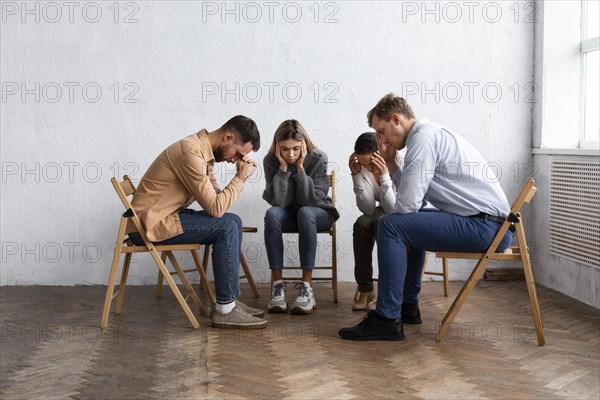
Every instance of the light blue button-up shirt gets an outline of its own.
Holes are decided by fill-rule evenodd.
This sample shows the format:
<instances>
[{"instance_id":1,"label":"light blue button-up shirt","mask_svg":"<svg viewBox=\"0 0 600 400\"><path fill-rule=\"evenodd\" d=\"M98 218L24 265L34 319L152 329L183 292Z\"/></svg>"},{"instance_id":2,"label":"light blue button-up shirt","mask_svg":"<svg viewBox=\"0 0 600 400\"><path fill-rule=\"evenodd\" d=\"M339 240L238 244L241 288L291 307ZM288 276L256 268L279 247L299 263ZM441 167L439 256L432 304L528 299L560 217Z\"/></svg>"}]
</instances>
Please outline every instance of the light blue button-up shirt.
<instances>
[{"instance_id":1,"label":"light blue button-up shirt","mask_svg":"<svg viewBox=\"0 0 600 400\"><path fill-rule=\"evenodd\" d=\"M402 214L416 212L421 208L424 200L443 211L463 216L468 216L484 213L505 218L510 210L509 204L497 178L495 172L500 166L495 163L487 163L473 145L457 134L425 118L417 121L409 132L406 144L407 150L403 168L394 174L398 189L394 211Z\"/></svg>"}]
</instances>

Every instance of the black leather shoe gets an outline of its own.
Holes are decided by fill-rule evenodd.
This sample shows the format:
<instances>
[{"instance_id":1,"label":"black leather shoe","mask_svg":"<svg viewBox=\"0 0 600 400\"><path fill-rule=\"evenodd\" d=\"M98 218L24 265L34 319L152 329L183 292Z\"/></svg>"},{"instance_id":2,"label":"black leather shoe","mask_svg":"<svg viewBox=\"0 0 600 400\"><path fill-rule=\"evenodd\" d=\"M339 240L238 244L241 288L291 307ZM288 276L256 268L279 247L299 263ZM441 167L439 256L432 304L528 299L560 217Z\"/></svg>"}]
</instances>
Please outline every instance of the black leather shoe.
<instances>
[{"instance_id":1,"label":"black leather shoe","mask_svg":"<svg viewBox=\"0 0 600 400\"><path fill-rule=\"evenodd\" d=\"M344 339L362 341L397 341L404 340L405 338L402 322L398 318L390 322L383 321L376 311L373 310L368 312L360 323L354 327L342 328L339 332L339 336Z\"/></svg>"},{"instance_id":2,"label":"black leather shoe","mask_svg":"<svg viewBox=\"0 0 600 400\"><path fill-rule=\"evenodd\" d=\"M419 309L418 304L403 304L401 312L401 319L403 323L410 324L421 324L422 322Z\"/></svg>"}]
</instances>

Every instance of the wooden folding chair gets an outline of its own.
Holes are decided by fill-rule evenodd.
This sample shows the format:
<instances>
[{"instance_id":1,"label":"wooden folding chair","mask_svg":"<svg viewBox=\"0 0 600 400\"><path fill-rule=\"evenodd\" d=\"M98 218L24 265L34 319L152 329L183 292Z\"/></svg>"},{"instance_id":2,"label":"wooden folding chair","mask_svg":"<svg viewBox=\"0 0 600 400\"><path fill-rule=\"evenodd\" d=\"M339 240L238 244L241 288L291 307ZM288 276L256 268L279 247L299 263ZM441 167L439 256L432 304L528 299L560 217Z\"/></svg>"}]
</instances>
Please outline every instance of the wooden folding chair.
<instances>
[{"instance_id":1,"label":"wooden folding chair","mask_svg":"<svg viewBox=\"0 0 600 400\"><path fill-rule=\"evenodd\" d=\"M314 271L331 270L331 277L315 276L311 277L313 281L331 281L332 285L334 300L337 304L338 298L337 269L337 245L336 222L334 221L329 229L323 231L319 231L318 234L328 234L331 238L331 244L332 252L331 265L314 266ZM335 171L332 171L330 175L328 176L331 190L332 205L335 207L336 203L336 176ZM301 266L284 266L283 271L290 270L302 270ZM291 276L287 277L284 277L283 280L301 280L302 278L298 276ZM285 232L288 233L296 233L294 232Z\"/></svg>"},{"instance_id":2,"label":"wooden folding chair","mask_svg":"<svg viewBox=\"0 0 600 400\"><path fill-rule=\"evenodd\" d=\"M146 232L127 197L135 193L135 186L126 174L123 181L119 182L113 177L111 181L126 211L121 217L112 265L109 276L108 284L100 326L105 329L108 324L108 318L112 301L116 296L115 314L119 315L121 311L132 253L150 253L156 264L160 273L166 280L194 329L198 328L199 324L187 303L190 297L201 314L206 315L206 311L201 302L173 254L173 251L191 251L198 271L205 282L207 280L196 252L200 249L200 244L155 245L147 238ZM129 219L133 222L146 246L135 246L129 239L125 239L125 231ZM167 258L169 259L187 292L186 298L183 296L170 274L165 264ZM121 256L124 252L125 256L119 288L114 294L115 283Z\"/></svg>"},{"instance_id":3,"label":"wooden folding chair","mask_svg":"<svg viewBox=\"0 0 600 400\"><path fill-rule=\"evenodd\" d=\"M479 260L450 308L443 319L442 324L436 336L436 341L442 341L448 329L490 260L511 261L521 261L523 266L538 342L541 347L545 344L543 327L531 264L524 230L522 217L519 212L524 203L529 203L537 190L533 179L529 178L513 205L507 218L501 226L500 229L485 253L447 252L437 252L436 256L442 259L445 265L447 258L466 259L475 259ZM496 249L507 231L513 225L519 245L510 247L503 253L496 253Z\"/></svg>"},{"instance_id":4,"label":"wooden folding chair","mask_svg":"<svg viewBox=\"0 0 600 400\"><path fill-rule=\"evenodd\" d=\"M183 270L184 273L200 271L200 281L199 283L200 289L205 289L207 292L212 304L216 304L216 300L215 295L206 278L206 274L208 266L211 244L204 244L204 251L203 260L201 264L195 251L193 254L195 265L197 266L201 265L202 272L197 269L187 269ZM239 278L247 280L255 298L259 298L259 294L254 280L248 265L242 252L240 250L240 263L242 267L242 271ZM157 297L161 297L161 294L163 282L163 275L159 270L156 291ZM255 227L242 227L242 233L257 233L257 228ZM178 272L172 270L169 274L173 275Z\"/></svg>"}]
</instances>

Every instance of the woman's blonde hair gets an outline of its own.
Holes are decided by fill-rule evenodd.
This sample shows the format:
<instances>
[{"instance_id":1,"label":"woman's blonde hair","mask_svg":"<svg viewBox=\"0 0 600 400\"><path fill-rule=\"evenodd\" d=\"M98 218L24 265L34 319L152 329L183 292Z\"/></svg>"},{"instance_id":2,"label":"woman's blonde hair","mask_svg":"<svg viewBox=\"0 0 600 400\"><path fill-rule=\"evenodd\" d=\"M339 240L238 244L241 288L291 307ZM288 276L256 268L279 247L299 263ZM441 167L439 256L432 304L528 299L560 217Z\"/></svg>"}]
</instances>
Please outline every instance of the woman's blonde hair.
<instances>
[{"instance_id":1,"label":"woman's blonde hair","mask_svg":"<svg viewBox=\"0 0 600 400\"><path fill-rule=\"evenodd\" d=\"M276 147L276 143L281 141L286 140L291 138L298 141L306 141L307 152L313 151L316 147L308 135L306 131L300 122L294 119L290 119L282 122L279 126L275 132L272 144L269 150L269 153L275 153Z\"/></svg>"}]
</instances>

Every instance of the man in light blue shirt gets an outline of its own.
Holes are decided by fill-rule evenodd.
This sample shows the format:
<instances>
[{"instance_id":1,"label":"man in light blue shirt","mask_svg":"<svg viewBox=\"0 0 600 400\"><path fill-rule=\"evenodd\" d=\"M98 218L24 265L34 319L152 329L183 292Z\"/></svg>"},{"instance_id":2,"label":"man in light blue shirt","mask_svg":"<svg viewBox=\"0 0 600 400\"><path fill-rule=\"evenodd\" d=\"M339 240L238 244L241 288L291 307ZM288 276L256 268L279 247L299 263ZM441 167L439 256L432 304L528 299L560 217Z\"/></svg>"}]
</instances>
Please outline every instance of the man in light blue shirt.
<instances>
[{"instance_id":1,"label":"man in light blue shirt","mask_svg":"<svg viewBox=\"0 0 600 400\"><path fill-rule=\"evenodd\" d=\"M420 324L421 320L418 302L425 251L446 251L485 252L511 208L492 168L472 145L459 135L425 118L417 120L410 106L404 99L389 92L368 114L369 125L377 132L381 152L396 183L398 190L393 214L386 215L379 222L377 241L379 268L377 309L369 312L359 325L339 330L342 338L352 340L404 340L403 323ZM394 160L395 152L407 147L403 170L399 169ZM498 252L503 252L511 243L513 235L509 230L498 247ZM436 209L422 209L424 202L430 203Z\"/></svg>"}]
</instances>

